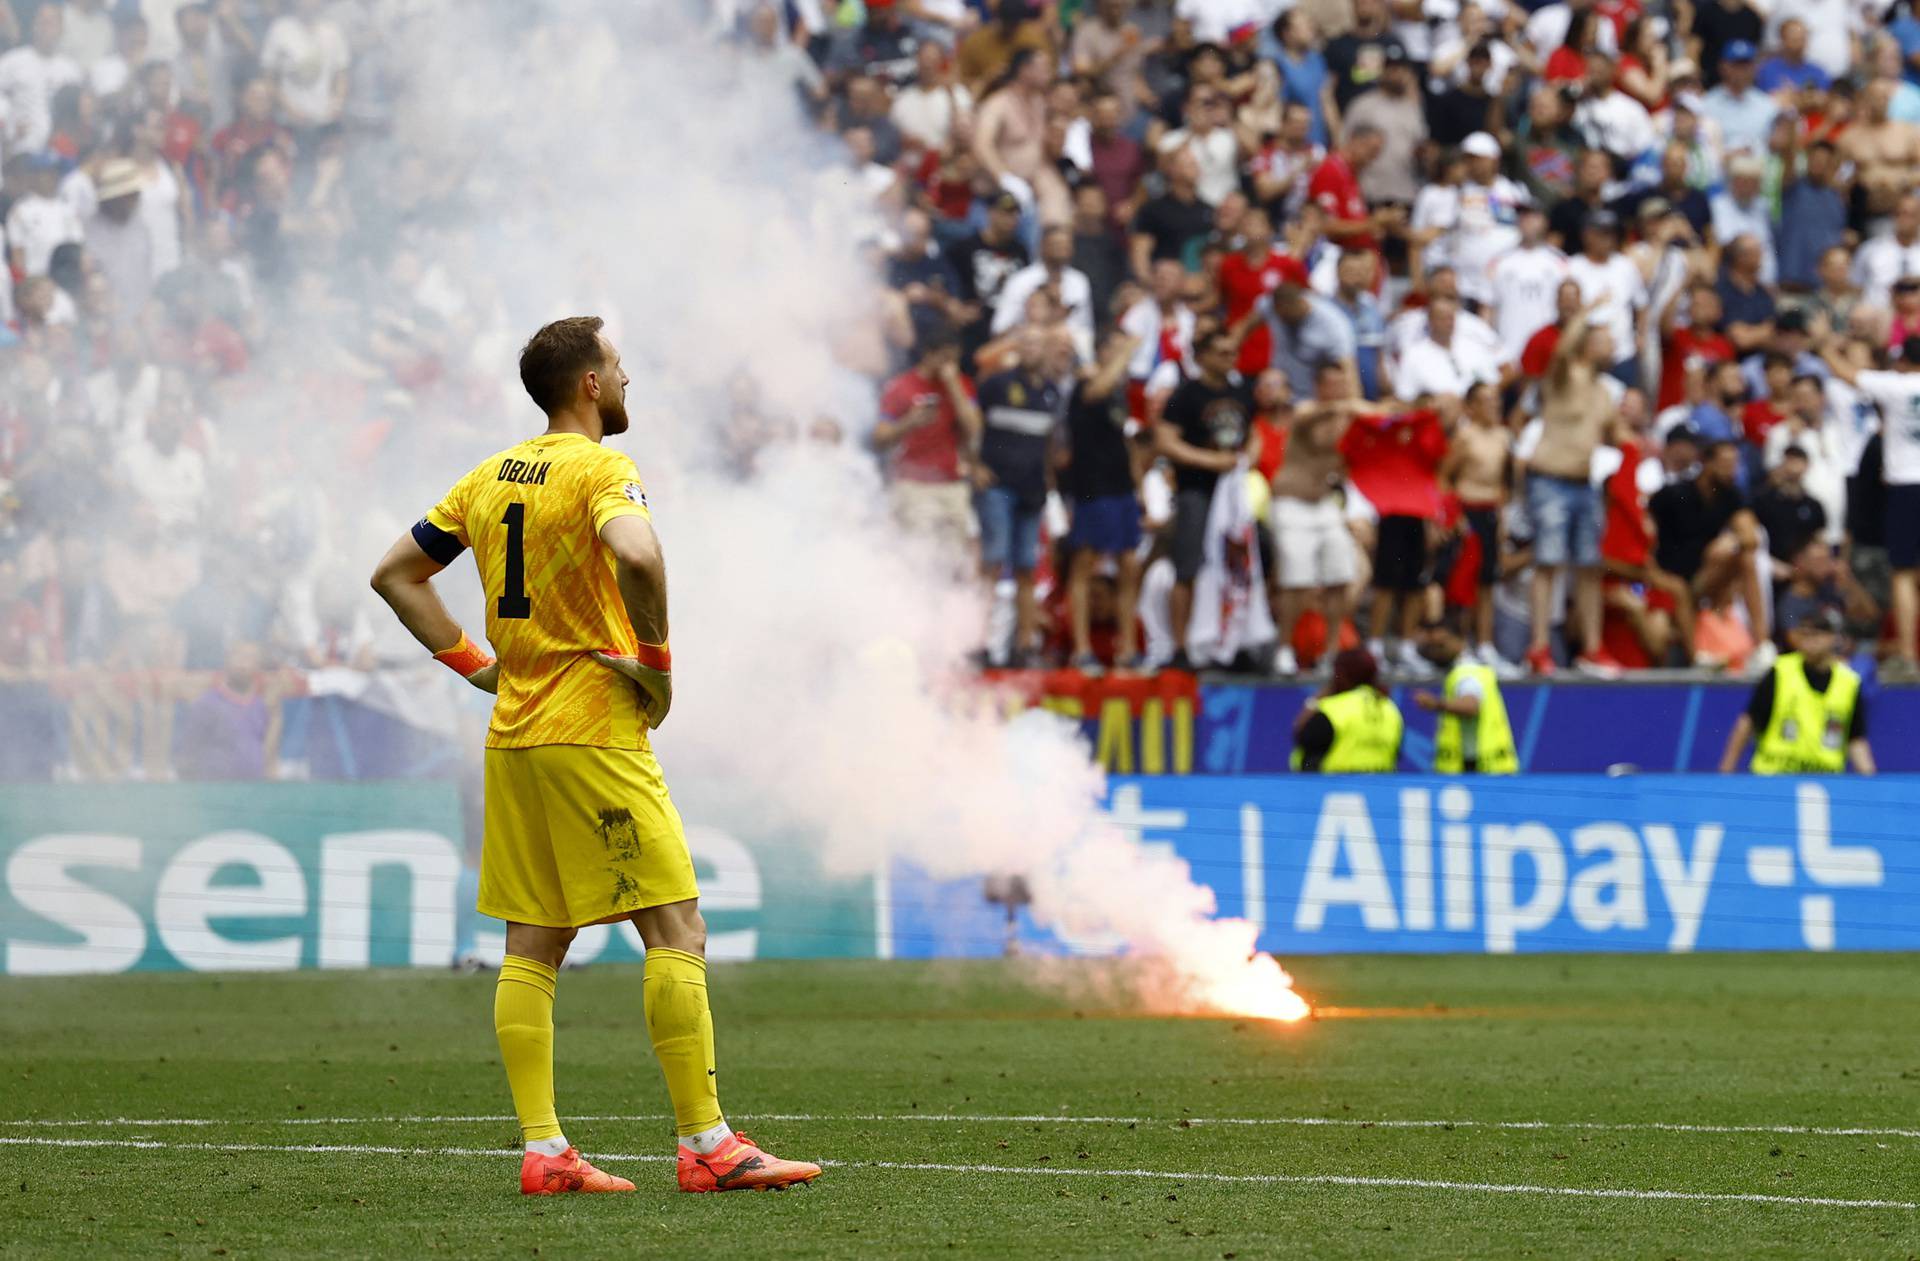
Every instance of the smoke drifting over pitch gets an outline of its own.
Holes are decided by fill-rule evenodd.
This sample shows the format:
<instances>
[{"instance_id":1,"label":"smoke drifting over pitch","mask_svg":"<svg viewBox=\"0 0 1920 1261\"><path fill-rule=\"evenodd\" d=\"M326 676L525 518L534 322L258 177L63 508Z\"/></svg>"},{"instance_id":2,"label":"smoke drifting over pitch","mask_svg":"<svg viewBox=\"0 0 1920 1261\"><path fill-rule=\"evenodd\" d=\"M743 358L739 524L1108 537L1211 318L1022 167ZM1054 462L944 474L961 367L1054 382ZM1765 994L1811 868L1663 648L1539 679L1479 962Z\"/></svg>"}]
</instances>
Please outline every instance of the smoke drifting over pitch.
<instances>
[{"instance_id":1,"label":"smoke drifting over pitch","mask_svg":"<svg viewBox=\"0 0 1920 1261\"><path fill-rule=\"evenodd\" d=\"M1095 808L1101 779L1071 730L1039 712L1006 723L949 684L983 622L981 599L889 521L874 464L859 440L872 423L870 392L844 362L879 364L872 277L857 255L871 227L831 137L813 132L768 64L712 41L695 15L676 23L650 4L542 4L538 30L524 0L453 4L419 6L391 35L418 60L396 114L388 172L421 172L444 193L403 232L460 287L498 288L499 301L475 330L473 371L501 379L501 414L470 417L470 449L436 456L422 483L377 489L402 515L422 509L464 465L536 427L539 419L513 381L513 348L536 324L563 314L601 313L630 373L631 433L613 441L638 461L670 563L678 703L656 745L690 820L818 848L831 871L872 871L892 852L945 876L1023 870L1034 888L1036 918L1078 938L1110 937L1174 965L1178 1004L1292 1017L1304 1012L1271 961L1249 967L1253 927L1210 920L1214 900L1178 860L1131 845ZM766 431L794 435L761 448L742 474L741 411L756 411ZM463 564L454 610L477 628L480 604ZM837 447L803 437L819 417L833 417L847 434Z\"/></svg>"}]
</instances>

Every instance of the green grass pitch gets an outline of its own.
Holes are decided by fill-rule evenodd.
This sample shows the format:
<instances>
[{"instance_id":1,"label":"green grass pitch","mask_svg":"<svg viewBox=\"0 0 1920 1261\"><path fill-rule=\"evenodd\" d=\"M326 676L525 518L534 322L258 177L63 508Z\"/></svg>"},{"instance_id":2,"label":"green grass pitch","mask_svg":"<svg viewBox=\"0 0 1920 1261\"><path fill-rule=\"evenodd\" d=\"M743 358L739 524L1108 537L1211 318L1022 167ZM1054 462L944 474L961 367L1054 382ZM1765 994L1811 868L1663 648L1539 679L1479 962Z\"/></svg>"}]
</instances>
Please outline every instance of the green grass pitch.
<instances>
[{"instance_id":1,"label":"green grass pitch","mask_svg":"<svg viewBox=\"0 0 1920 1261\"><path fill-rule=\"evenodd\" d=\"M780 1154L832 1162L817 1185L780 1194L684 1196L673 1191L664 1093L643 1030L638 970L610 965L564 974L558 996L558 1096L570 1138L639 1185L638 1195L528 1200L517 1194L517 1138L490 1030L491 977L394 972L0 980L0 1256L140 1256L1347 1257L1907 1257L1920 1249L1920 958L1887 954L1677 957L1354 957L1294 961L1302 990L1339 1013L1301 1025L1141 1016L1114 999L1109 967L1060 964L1070 988L1035 986L1022 964L780 963L716 966L711 980L729 1119Z\"/></svg>"}]
</instances>

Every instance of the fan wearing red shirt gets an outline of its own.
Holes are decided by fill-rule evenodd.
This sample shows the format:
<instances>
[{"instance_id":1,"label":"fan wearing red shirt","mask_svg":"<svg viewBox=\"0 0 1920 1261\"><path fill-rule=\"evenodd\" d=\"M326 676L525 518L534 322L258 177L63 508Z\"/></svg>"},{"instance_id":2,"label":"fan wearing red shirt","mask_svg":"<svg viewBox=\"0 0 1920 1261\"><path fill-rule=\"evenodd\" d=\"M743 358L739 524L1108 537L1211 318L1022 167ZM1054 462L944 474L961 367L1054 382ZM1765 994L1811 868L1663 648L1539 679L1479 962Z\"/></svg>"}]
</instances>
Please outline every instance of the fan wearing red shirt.
<instances>
[{"instance_id":1,"label":"fan wearing red shirt","mask_svg":"<svg viewBox=\"0 0 1920 1261\"><path fill-rule=\"evenodd\" d=\"M1681 295L1676 294L1661 316L1662 346L1662 368L1655 410L1663 410L1687 401L1687 374L1696 369L1709 374L1714 366L1736 359L1735 347L1722 331L1723 307L1718 291L1712 284L1696 283L1685 291L1688 314L1685 323L1679 322Z\"/></svg>"},{"instance_id":2,"label":"fan wearing red shirt","mask_svg":"<svg viewBox=\"0 0 1920 1261\"><path fill-rule=\"evenodd\" d=\"M1425 409L1390 415L1356 415L1338 446L1348 465L1350 480L1380 514L1374 563L1373 632L1377 640L1389 625L1396 597L1400 600L1400 650L1403 663L1411 663L1418 655L1412 639L1422 611L1420 597L1428 582L1428 524L1440 516L1441 501L1437 474L1450 444L1438 413Z\"/></svg>"},{"instance_id":3,"label":"fan wearing red shirt","mask_svg":"<svg viewBox=\"0 0 1920 1261\"><path fill-rule=\"evenodd\" d=\"M1524 346L1520 359L1520 369L1523 377L1534 380L1544 377L1552 362L1563 329L1582 309L1585 303L1577 280L1568 279L1562 282L1556 292L1556 322L1544 327L1532 335Z\"/></svg>"},{"instance_id":4,"label":"fan wearing red shirt","mask_svg":"<svg viewBox=\"0 0 1920 1261\"><path fill-rule=\"evenodd\" d=\"M1379 254L1381 250L1379 234L1401 222L1401 212L1393 208L1371 211L1359 184L1359 174L1384 151L1384 136L1376 127L1363 123L1353 127L1344 143L1324 160L1309 179L1308 196L1326 214L1325 234L1343 250L1364 250Z\"/></svg>"},{"instance_id":5,"label":"fan wearing red shirt","mask_svg":"<svg viewBox=\"0 0 1920 1261\"><path fill-rule=\"evenodd\" d=\"M1263 209L1248 209L1240 226L1245 248L1222 258L1218 283L1225 305L1228 325L1237 325L1252 311L1261 298L1273 292L1290 274L1300 277L1295 283L1305 284L1305 269L1294 259L1273 249L1273 235L1270 218ZM1241 344L1236 371L1250 380L1268 367L1272 353L1271 333L1264 320L1254 323Z\"/></svg>"},{"instance_id":6,"label":"fan wearing red shirt","mask_svg":"<svg viewBox=\"0 0 1920 1261\"><path fill-rule=\"evenodd\" d=\"M896 519L908 531L939 534L964 548L977 533L977 519L972 507L971 480L983 423L973 384L959 369L959 340L951 329L933 329L924 334L916 349L915 365L891 380L883 391L871 443L887 462L889 490Z\"/></svg>"},{"instance_id":7,"label":"fan wearing red shirt","mask_svg":"<svg viewBox=\"0 0 1920 1261\"><path fill-rule=\"evenodd\" d=\"M1659 569L1654 560L1656 528L1648 508L1648 493L1641 479L1649 454L1630 423L1616 421L1612 444L1621 454L1621 463L1602 486L1604 514L1601 542L1603 605L1603 644L1628 669L1662 665L1678 630L1683 644L1690 641L1691 595L1686 582ZM1669 441L1692 441L1691 432L1678 429Z\"/></svg>"}]
</instances>

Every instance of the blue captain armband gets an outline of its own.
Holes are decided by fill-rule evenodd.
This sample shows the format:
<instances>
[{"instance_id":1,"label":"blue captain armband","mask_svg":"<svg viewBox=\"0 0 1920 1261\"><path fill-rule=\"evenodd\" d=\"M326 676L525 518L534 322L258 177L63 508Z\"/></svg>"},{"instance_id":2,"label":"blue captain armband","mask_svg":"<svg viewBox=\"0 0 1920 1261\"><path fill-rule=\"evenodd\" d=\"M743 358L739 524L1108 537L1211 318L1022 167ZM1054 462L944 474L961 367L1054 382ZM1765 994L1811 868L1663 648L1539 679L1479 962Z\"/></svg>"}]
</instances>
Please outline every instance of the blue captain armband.
<instances>
[{"instance_id":1,"label":"blue captain armband","mask_svg":"<svg viewBox=\"0 0 1920 1261\"><path fill-rule=\"evenodd\" d=\"M412 537L424 553L437 563L444 566L455 560L466 549L457 536L441 529L424 517L412 526Z\"/></svg>"}]
</instances>

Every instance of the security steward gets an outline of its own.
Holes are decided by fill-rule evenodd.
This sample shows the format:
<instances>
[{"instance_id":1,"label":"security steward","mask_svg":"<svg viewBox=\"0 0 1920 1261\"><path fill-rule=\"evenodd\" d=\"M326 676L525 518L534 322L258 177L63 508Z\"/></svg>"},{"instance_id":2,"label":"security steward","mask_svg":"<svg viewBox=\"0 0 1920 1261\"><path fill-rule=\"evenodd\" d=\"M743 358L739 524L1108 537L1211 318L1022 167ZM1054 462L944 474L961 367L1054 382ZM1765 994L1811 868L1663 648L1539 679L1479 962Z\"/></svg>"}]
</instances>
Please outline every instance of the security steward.
<instances>
[{"instance_id":1,"label":"security steward","mask_svg":"<svg viewBox=\"0 0 1920 1261\"><path fill-rule=\"evenodd\" d=\"M1363 649L1348 649L1335 656L1330 682L1319 697L1309 700L1295 724L1295 747L1291 763L1294 770L1334 774L1355 773L1391 773L1397 768L1405 721L1396 705L1377 685L1378 665L1372 655Z\"/></svg>"},{"instance_id":2,"label":"security steward","mask_svg":"<svg viewBox=\"0 0 1920 1261\"><path fill-rule=\"evenodd\" d=\"M1867 735L1866 704L1859 675L1836 655L1844 620L1839 610L1829 607L1811 608L1787 629L1792 651L1779 657L1768 675L1755 688L1745 712L1736 720L1719 765L1723 773L1735 773L1748 743L1757 733L1750 768L1754 774L1840 774L1850 765L1858 774L1873 775L1877 769Z\"/></svg>"},{"instance_id":3,"label":"security steward","mask_svg":"<svg viewBox=\"0 0 1920 1261\"><path fill-rule=\"evenodd\" d=\"M1465 641L1459 621L1455 618L1423 622L1418 647L1423 656L1445 672L1442 694L1419 690L1412 700L1421 709L1438 713L1433 768L1436 773L1507 775L1518 773L1519 765L1511 726L1495 670L1464 656Z\"/></svg>"}]
</instances>

